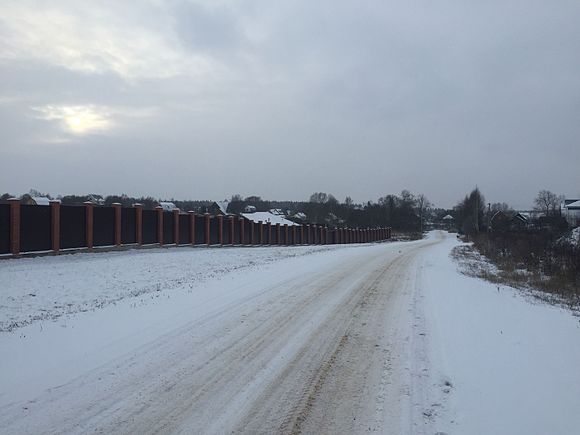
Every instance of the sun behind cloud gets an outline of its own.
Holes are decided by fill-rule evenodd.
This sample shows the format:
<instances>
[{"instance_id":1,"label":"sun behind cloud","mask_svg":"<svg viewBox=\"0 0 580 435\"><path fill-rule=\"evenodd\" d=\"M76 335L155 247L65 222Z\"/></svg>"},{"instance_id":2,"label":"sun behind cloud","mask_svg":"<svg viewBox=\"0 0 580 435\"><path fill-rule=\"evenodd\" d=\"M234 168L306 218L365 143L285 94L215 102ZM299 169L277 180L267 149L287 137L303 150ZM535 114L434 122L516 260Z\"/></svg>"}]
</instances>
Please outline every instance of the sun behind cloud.
<instances>
[{"instance_id":1,"label":"sun behind cloud","mask_svg":"<svg viewBox=\"0 0 580 435\"><path fill-rule=\"evenodd\" d=\"M40 113L40 118L46 120L59 122L62 128L67 132L79 135L89 134L98 131L105 131L111 129L113 125L111 114L106 108L92 105L64 106L48 105L34 108L34 110Z\"/></svg>"}]
</instances>

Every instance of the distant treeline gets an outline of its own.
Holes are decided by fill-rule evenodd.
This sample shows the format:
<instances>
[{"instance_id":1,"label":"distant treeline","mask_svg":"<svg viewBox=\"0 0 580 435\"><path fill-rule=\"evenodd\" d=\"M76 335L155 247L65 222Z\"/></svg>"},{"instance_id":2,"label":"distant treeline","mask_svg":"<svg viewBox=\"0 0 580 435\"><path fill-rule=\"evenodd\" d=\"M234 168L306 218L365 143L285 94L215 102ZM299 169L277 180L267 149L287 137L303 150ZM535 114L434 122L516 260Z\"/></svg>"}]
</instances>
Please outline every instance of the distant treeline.
<instances>
[{"instance_id":1,"label":"distant treeline","mask_svg":"<svg viewBox=\"0 0 580 435\"><path fill-rule=\"evenodd\" d=\"M421 231L427 222L442 218L449 210L433 209L424 195L415 195L404 189L399 195L392 194L379 198L377 202L355 203L349 196L342 202L336 199L333 195L322 192L313 193L307 201L285 201L267 200L257 196L242 197L234 194L229 200L228 213L239 214L248 206L253 206L258 211L267 211L273 209L279 209L289 217L309 223L341 227L391 227L396 230L407 231ZM140 203L147 209L153 209L162 201L173 202L180 210L202 213L216 211L214 200L193 200L159 199L151 197L132 197L124 194L104 196L96 194L87 195L67 195L57 197L63 205L80 205L87 201L109 206L114 203L120 203L124 207L130 207L136 203ZM40 196L53 198L51 195L32 190L19 198ZM0 197L0 202L6 202L12 195L6 193Z\"/></svg>"}]
</instances>

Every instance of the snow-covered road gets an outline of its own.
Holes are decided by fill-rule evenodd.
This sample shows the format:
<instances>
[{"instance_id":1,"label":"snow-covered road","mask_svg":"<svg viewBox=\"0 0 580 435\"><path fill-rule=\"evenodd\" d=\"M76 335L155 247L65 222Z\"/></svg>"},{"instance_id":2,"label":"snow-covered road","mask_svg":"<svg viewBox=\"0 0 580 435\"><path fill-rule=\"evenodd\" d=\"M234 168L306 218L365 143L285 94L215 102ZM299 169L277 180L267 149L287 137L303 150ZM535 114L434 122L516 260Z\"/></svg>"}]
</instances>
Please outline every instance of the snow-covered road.
<instances>
[{"instance_id":1,"label":"snow-covered road","mask_svg":"<svg viewBox=\"0 0 580 435\"><path fill-rule=\"evenodd\" d=\"M335 247L331 249L279 248L279 260L270 262L267 248L245 250L243 264L233 258L240 250L178 250L90 255L28 260L28 276L34 276L35 267L62 277L64 286L89 284L86 290L113 287L109 281L100 282L103 271L94 262L110 263L117 280L129 284L132 273L117 266L120 261L147 272L147 291L113 300L94 309L75 311L0 333L0 433L357 433L432 434L442 429L447 433L543 433L516 431L507 411L499 429L493 420L508 403L491 390L507 378L521 390L505 397L529 393L536 360L527 371L505 364L506 360L524 361L529 354L543 362L533 340L545 318L560 333L566 333L566 341L580 338L576 319L556 308L534 305L508 291L498 293L492 285L459 274L448 253L457 243L453 237L436 231L423 241ZM214 263L234 265L201 280L196 273L187 273L188 257L199 258L205 254L214 256ZM512 328L509 310L498 311L508 301L519 316L539 316L535 329ZM562 414L543 409L543 426L533 423L540 410L522 428L550 429ZM508 337L497 333L493 321L501 322L503 330L518 334L488 356L486 344ZM558 378L557 373L545 390L556 394L579 378ZM572 343L559 355L567 367L580 353L580 347ZM566 410L580 404L580 397L571 389L560 408ZM46 285L66 304L67 291L60 291L53 280ZM0 264L0 273L16 273L20 263ZM558 351L562 343L541 344L543 350ZM570 416L559 429L573 427L576 421ZM526 398L523 402L535 407L543 403ZM177 279L168 279L168 269L179 275Z\"/></svg>"},{"instance_id":2,"label":"snow-covered road","mask_svg":"<svg viewBox=\"0 0 580 435\"><path fill-rule=\"evenodd\" d=\"M93 431L131 433L161 432L222 433L233 430L245 432L309 432L325 430L331 433L363 432L371 428L398 427L407 413L405 364L408 359L411 309L417 254L434 241L346 247L287 259L251 270L234 271L191 287L182 282L187 291L161 288L156 297L130 298L94 311L59 318L56 322L35 323L2 336L2 348L9 357L0 362L2 373L11 375L2 379L0 427L11 433L66 432ZM75 258L70 271L59 271L72 277L86 269Z\"/></svg>"}]
</instances>

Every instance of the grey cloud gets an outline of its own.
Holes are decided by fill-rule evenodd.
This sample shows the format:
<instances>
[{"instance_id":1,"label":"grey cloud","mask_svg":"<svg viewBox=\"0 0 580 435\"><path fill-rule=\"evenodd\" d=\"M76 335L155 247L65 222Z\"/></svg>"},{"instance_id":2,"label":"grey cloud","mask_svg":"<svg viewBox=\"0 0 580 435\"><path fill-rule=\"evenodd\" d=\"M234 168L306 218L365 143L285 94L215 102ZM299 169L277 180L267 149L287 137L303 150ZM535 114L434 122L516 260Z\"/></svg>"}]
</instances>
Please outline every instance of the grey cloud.
<instances>
[{"instance_id":1,"label":"grey cloud","mask_svg":"<svg viewBox=\"0 0 580 435\"><path fill-rule=\"evenodd\" d=\"M95 177L72 185L56 174L13 182L15 170L3 171L0 181L9 191L24 191L33 186L54 192L95 191L222 199L235 191L275 198L304 199L313 191L326 190L341 198L349 194L361 202L406 188L424 193L439 205L451 205L476 183L491 201L506 201L518 207L528 207L537 191L543 188L570 195L580 194L580 148L577 144L580 133L580 31L576 23L580 7L576 2L507 1L473 2L255 2L249 4L173 1L107 7L115 19L110 25L116 36L125 16L132 18L129 26L156 43L149 52L136 41L122 47L129 63L137 60L133 48L143 57L142 64L89 73L53 64L44 59L0 59L0 92L14 101L0 104L0 127L6 127L0 155L13 163L36 165L42 156L67 172L88 160L107 173L106 181ZM43 134L49 139L59 132L50 122L29 118L29 107L45 104L92 104L121 109L156 108L154 116L145 118L119 116L119 128L72 138L77 146L59 147L41 143ZM153 51L167 46L179 60L175 74L163 75L164 60ZM172 175L153 182L146 172L169 167ZM69 5L55 3L62 14L77 14ZM155 74L145 73L149 54L154 59ZM88 29L95 20L89 9L82 17ZM118 71L139 72L138 78L125 76ZM101 54L108 52L99 44L93 45Z\"/></svg>"}]
</instances>

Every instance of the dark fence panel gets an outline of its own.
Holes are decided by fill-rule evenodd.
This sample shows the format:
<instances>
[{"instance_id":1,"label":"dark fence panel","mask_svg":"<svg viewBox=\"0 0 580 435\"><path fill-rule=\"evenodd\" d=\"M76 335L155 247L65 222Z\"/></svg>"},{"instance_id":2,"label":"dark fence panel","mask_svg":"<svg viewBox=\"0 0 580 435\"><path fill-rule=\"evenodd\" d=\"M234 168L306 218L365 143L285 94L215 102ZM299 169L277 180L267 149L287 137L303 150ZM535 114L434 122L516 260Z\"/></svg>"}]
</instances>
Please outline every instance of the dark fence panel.
<instances>
[{"instance_id":1,"label":"dark fence panel","mask_svg":"<svg viewBox=\"0 0 580 435\"><path fill-rule=\"evenodd\" d=\"M10 205L6 204L0 204L0 254L5 254L10 252Z\"/></svg>"},{"instance_id":2,"label":"dark fence panel","mask_svg":"<svg viewBox=\"0 0 580 435\"><path fill-rule=\"evenodd\" d=\"M250 230L249 221L246 219L242 219L242 224L244 229L243 232L243 237L241 240L241 244L245 245L249 244L250 236Z\"/></svg>"},{"instance_id":3,"label":"dark fence panel","mask_svg":"<svg viewBox=\"0 0 580 435\"><path fill-rule=\"evenodd\" d=\"M163 244L172 244L175 242L174 237L174 217L173 212L163 212Z\"/></svg>"},{"instance_id":4,"label":"dark fence panel","mask_svg":"<svg viewBox=\"0 0 580 435\"><path fill-rule=\"evenodd\" d=\"M328 239L327 243L331 244L335 244L336 242L336 231L334 230L329 230L328 235Z\"/></svg>"},{"instance_id":5,"label":"dark fence panel","mask_svg":"<svg viewBox=\"0 0 580 435\"><path fill-rule=\"evenodd\" d=\"M71 248L86 247L86 206L61 206L60 211L60 245L62 249Z\"/></svg>"},{"instance_id":6,"label":"dark fence panel","mask_svg":"<svg viewBox=\"0 0 580 435\"><path fill-rule=\"evenodd\" d=\"M231 244L232 239L230 238L232 237L231 232L231 228L230 219L226 217L224 217L223 222L223 244Z\"/></svg>"},{"instance_id":7,"label":"dark fence panel","mask_svg":"<svg viewBox=\"0 0 580 435\"><path fill-rule=\"evenodd\" d=\"M271 226L272 230L271 233L272 237L271 244L277 244L278 242L278 236L276 224Z\"/></svg>"},{"instance_id":8,"label":"dark fence panel","mask_svg":"<svg viewBox=\"0 0 580 435\"><path fill-rule=\"evenodd\" d=\"M239 219L236 218L234 221L234 244L240 244L240 226Z\"/></svg>"},{"instance_id":9,"label":"dark fence panel","mask_svg":"<svg viewBox=\"0 0 580 435\"><path fill-rule=\"evenodd\" d=\"M179 214L179 244L190 244L190 214Z\"/></svg>"},{"instance_id":10,"label":"dark fence panel","mask_svg":"<svg viewBox=\"0 0 580 435\"><path fill-rule=\"evenodd\" d=\"M267 224L263 224L263 244L267 244L266 245L270 243L270 239L269 228Z\"/></svg>"},{"instance_id":11,"label":"dark fence panel","mask_svg":"<svg viewBox=\"0 0 580 435\"><path fill-rule=\"evenodd\" d=\"M205 234L205 216L201 215L196 215L195 218L195 224L196 244L204 244L206 243Z\"/></svg>"},{"instance_id":12,"label":"dark fence panel","mask_svg":"<svg viewBox=\"0 0 580 435\"><path fill-rule=\"evenodd\" d=\"M286 235L286 229L282 224L280 227L280 243L284 245L287 244Z\"/></svg>"},{"instance_id":13,"label":"dark fence panel","mask_svg":"<svg viewBox=\"0 0 580 435\"><path fill-rule=\"evenodd\" d=\"M115 211L113 207L93 207L93 242L94 246L110 246L115 244L114 236L115 228Z\"/></svg>"},{"instance_id":14,"label":"dark fence panel","mask_svg":"<svg viewBox=\"0 0 580 435\"><path fill-rule=\"evenodd\" d=\"M218 217L212 216L210 218L210 244L215 244L219 243L218 229L218 225L217 218Z\"/></svg>"},{"instance_id":15,"label":"dark fence panel","mask_svg":"<svg viewBox=\"0 0 580 435\"><path fill-rule=\"evenodd\" d=\"M43 251L52 249L51 231L51 206L21 205L20 240L20 249L22 252L39 251ZM84 236L84 228L83 233Z\"/></svg>"},{"instance_id":16,"label":"dark fence panel","mask_svg":"<svg viewBox=\"0 0 580 435\"><path fill-rule=\"evenodd\" d=\"M122 208L121 219L121 238L122 244L132 244L136 243L136 208Z\"/></svg>"},{"instance_id":17,"label":"dark fence panel","mask_svg":"<svg viewBox=\"0 0 580 435\"><path fill-rule=\"evenodd\" d=\"M296 229L296 237L295 244L300 244L302 243L301 230L301 226L297 226Z\"/></svg>"},{"instance_id":18,"label":"dark fence panel","mask_svg":"<svg viewBox=\"0 0 580 435\"><path fill-rule=\"evenodd\" d=\"M157 237L157 210L142 210L142 240L143 244L153 244L158 242Z\"/></svg>"},{"instance_id":19,"label":"dark fence panel","mask_svg":"<svg viewBox=\"0 0 580 435\"><path fill-rule=\"evenodd\" d=\"M253 228L253 240L250 242L253 244L259 244L260 240L259 228L259 224L255 222L252 222L251 225ZM249 230L252 231L252 229Z\"/></svg>"}]
</instances>

